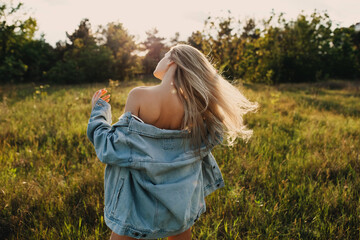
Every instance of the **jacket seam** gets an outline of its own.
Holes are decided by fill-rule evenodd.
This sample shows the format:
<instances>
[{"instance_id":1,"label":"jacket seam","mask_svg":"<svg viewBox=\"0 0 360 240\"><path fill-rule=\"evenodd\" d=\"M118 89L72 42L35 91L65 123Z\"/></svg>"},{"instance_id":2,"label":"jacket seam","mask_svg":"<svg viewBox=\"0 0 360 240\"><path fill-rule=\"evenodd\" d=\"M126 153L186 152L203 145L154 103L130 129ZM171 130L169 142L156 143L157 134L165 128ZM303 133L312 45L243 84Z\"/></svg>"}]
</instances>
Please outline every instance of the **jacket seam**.
<instances>
[{"instance_id":1,"label":"jacket seam","mask_svg":"<svg viewBox=\"0 0 360 240\"><path fill-rule=\"evenodd\" d=\"M111 200L109 204L109 207L113 206L115 200L116 190L117 189L114 189L111 195ZM119 177L116 182L116 185L114 186L117 186L119 182L119 178L120 179ZM112 208L111 213L114 211Z\"/></svg>"},{"instance_id":2,"label":"jacket seam","mask_svg":"<svg viewBox=\"0 0 360 240\"><path fill-rule=\"evenodd\" d=\"M181 157L177 157L180 159L172 162L179 162L184 161L189 159L194 158L193 152L194 154L195 152L195 150L191 150L193 151L187 151L187 155L186 153L185 156ZM156 163L165 164L169 164L168 162L158 161L152 161L154 158L151 156L150 155L151 160L136 160L137 163L143 162L150 163ZM132 148L128 142L127 137L130 133L125 133L126 137L125 141L128 148L129 148L130 152L130 157L132 160L133 156L133 153ZM209 154L210 154L205 148L201 150L201 153L205 153L202 157L201 155L201 160Z\"/></svg>"},{"instance_id":3,"label":"jacket seam","mask_svg":"<svg viewBox=\"0 0 360 240\"><path fill-rule=\"evenodd\" d=\"M153 222L154 220L154 225L157 226L158 224L157 225L158 217L158 201L159 200L155 199L156 203L156 206L154 218Z\"/></svg>"},{"instance_id":4,"label":"jacket seam","mask_svg":"<svg viewBox=\"0 0 360 240\"><path fill-rule=\"evenodd\" d=\"M112 205L111 215L113 215L114 214L117 207L117 206L121 192L123 188L124 182L125 181L124 177L120 177L120 175L116 185L117 187L120 184L118 191L114 193Z\"/></svg>"},{"instance_id":5,"label":"jacket seam","mask_svg":"<svg viewBox=\"0 0 360 240\"><path fill-rule=\"evenodd\" d=\"M125 141L126 145L129 149L129 155L128 162L130 162L129 166L130 165L131 165L133 154L133 150L131 146L130 148L130 145L128 141L128 137L130 133L127 131L126 130L124 134L125 136Z\"/></svg>"},{"instance_id":6,"label":"jacket seam","mask_svg":"<svg viewBox=\"0 0 360 240\"><path fill-rule=\"evenodd\" d=\"M179 138L183 138L183 136L178 134L165 134L161 136L158 136L158 134L153 134L147 133L143 131L139 131L132 128L129 128L129 131L137 133L141 135L142 135L158 139L163 139L164 137Z\"/></svg>"},{"instance_id":7,"label":"jacket seam","mask_svg":"<svg viewBox=\"0 0 360 240\"><path fill-rule=\"evenodd\" d=\"M128 224L121 221L113 216L107 212L105 212L105 217L107 217L110 221L114 222L119 225L121 226L121 228L129 229L138 232L155 234L158 233L166 233L166 231L160 229L156 231L152 231L149 229L135 228L132 224Z\"/></svg>"},{"instance_id":8,"label":"jacket seam","mask_svg":"<svg viewBox=\"0 0 360 240\"><path fill-rule=\"evenodd\" d=\"M140 131L134 128L133 127L134 121L138 122L134 117L130 116L129 115L128 127L128 131L134 132L139 134L142 135L154 138L159 138L161 139L165 137L168 138L183 138L187 136L189 134L185 131L187 130L183 130L186 132L178 132L174 133L168 132L161 132L161 134L159 137L159 132L155 133L154 134L143 131L140 130ZM155 127L152 125L150 125L150 127ZM172 130L165 129L165 130L170 131ZM175 130L178 131L180 130Z\"/></svg>"}]
</instances>

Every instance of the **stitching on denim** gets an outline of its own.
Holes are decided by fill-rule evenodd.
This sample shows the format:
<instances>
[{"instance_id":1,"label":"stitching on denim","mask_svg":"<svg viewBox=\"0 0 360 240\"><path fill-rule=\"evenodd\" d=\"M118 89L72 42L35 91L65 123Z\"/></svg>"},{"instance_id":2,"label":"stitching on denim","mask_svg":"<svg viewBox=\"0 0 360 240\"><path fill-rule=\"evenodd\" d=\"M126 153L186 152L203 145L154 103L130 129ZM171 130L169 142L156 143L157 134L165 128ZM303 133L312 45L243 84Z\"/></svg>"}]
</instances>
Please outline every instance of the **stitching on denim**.
<instances>
[{"instance_id":1,"label":"stitching on denim","mask_svg":"<svg viewBox=\"0 0 360 240\"><path fill-rule=\"evenodd\" d=\"M105 212L105 217L109 219L111 221L115 223L120 225L121 227L119 228L127 229L138 232L151 234L162 233L166 233L166 231L161 230L157 231L153 231L149 229L142 229L134 228L133 225L127 224L114 217L110 214L107 212Z\"/></svg>"},{"instance_id":2,"label":"stitching on denim","mask_svg":"<svg viewBox=\"0 0 360 240\"><path fill-rule=\"evenodd\" d=\"M120 184L119 188L117 192L113 198L116 198L112 200L114 201L115 199L115 201L116 202L112 203L112 207L111 214L113 215L115 212L119 199L121 193L123 188L124 182L125 181L124 177L119 177L118 181L116 185L116 186ZM121 184L120 182L121 180Z\"/></svg>"},{"instance_id":3,"label":"stitching on denim","mask_svg":"<svg viewBox=\"0 0 360 240\"><path fill-rule=\"evenodd\" d=\"M132 159L133 154L132 147L130 147L130 145L128 141L128 135L130 134L129 131L125 131L124 133L125 137L125 141L126 145L129 149L129 155L130 155L128 159L128 162L131 158Z\"/></svg>"},{"instance_id":4,"label":"stitching on denim","mask_svg":"<svg viewBox=\"0 0 360 240\"><path fill-rule=\"evenodd\" d=\"M171 232L176 232L174 231L167 231L164 229L160 229L156 231L151 230L134 228L134 226L129 224L127 224L115 218L105 211L104 213L106 218L117 225L120 229L124 229L125 231L123 232L126 232L126 230L129 230L143 234L145 233L151 235L161 234ZM190 225L192 226L194 222L194 218L192 218L187 221L185 225ZM204 212L200 212L203 211L205 208L205 204L198 212L197 216L199 216Z\"/></svg>"}]
</instances>

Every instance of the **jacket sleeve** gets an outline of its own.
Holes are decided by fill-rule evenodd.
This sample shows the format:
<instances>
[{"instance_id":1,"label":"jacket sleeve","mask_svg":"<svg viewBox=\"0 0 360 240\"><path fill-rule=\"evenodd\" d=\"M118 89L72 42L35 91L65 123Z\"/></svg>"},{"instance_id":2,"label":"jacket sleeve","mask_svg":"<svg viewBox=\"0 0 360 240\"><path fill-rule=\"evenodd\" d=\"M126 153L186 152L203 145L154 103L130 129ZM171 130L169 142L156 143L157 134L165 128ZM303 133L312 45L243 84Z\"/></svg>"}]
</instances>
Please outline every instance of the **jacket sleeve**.
<instances>
[{"instance_id":1,"label":"jacket sleeve","mask_svg":"<svg viewBox=\"0 0 360 240\"><path fill-rule=\"evenodd\" d=\"M126 127L120 126L111 126L112 121L111 118L111 105L104 100L100 98L95 104L90 117L87 128L87 136L88 138L94 146L98 159L103 163L121 166L128 166L130 157L130 149L127 144L126 139Z\"/></svg>"}]
</instances>

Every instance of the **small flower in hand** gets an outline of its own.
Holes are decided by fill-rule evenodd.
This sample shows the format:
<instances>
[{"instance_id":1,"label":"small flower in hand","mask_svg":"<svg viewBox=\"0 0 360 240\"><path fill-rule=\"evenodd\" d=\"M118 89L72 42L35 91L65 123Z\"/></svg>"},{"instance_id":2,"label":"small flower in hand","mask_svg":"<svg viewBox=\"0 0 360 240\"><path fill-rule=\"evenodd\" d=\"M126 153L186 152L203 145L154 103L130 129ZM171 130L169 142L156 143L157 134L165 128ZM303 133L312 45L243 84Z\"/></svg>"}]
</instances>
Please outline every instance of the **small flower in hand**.
<instances>
[{"instance_id":1,"label":"small flower in hand","mask_svg":"<svg viewBox=\"0 0 360 240\"><path fill-rule=\"evenodd\" d=\"M95 93L92 98L92 107L93 109L96 102L97 102L99 98L103 99L104 101L109 102L110 98L110 94L103 97L100 97L107 93L107 90L103 89L101 89L96 92Z\"/></svg>"}]
</instances>

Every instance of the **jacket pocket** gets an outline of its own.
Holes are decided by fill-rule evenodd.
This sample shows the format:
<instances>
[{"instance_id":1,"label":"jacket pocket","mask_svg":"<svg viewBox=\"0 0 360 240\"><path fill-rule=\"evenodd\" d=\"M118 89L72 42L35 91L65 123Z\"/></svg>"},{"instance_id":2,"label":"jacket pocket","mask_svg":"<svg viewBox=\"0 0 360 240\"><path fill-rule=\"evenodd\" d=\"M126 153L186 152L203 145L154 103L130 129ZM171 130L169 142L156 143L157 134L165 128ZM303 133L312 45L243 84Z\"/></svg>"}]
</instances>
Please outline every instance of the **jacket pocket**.
<instances>
[{"instance_id":1,"label":"jacket pocket","mask_svg":"<svg viewBox=\"0 0 360 240\"><path fill-rule=\"evenodd\" d=\"M112 202L111 211L111 215L113 215L115 213L118 203L120 196L123 186L124 182L124 178L120 178L117 184L117 190L118 188L117 193L115 190Z\"/></svg>"}]
</instances>

